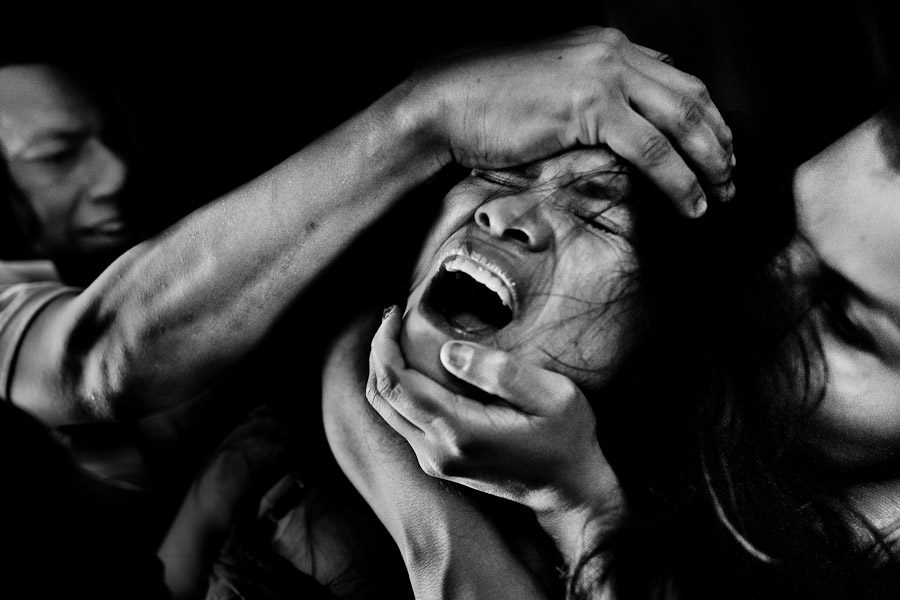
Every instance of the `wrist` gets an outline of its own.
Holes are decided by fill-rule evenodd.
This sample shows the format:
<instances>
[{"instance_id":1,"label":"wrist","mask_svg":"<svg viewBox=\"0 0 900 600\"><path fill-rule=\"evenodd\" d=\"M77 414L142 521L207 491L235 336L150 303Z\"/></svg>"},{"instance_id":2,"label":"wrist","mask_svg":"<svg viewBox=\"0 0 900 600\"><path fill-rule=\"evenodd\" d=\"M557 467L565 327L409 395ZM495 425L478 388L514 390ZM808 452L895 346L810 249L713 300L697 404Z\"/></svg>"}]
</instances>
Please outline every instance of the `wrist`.
<instances>
[{"instance_id":1,"label":"wrist","mask_svg":"<svg viewBox=\"0 0 900 600\"><path fill-rule=\"evenodd\" d=\"M633 516L622 492L617 478L610 468L594 471L594 475L583 480L580 494L573 497L556 497L533 508L539 523L544 530L554 541L558 549L568 565L574 565L582 555L605 543L628 526Z\"/></svg>"},{"instance_id":2,"label":"wrist","mask_svg":"<svg viewBox=\"0 0 900 600\"><path fill-rule=\"evenodd\" d=\"M467 599L518 600L545 598L544 589L534 574L508 544L491 520L457 490L445 489L442 501L430 503L426 510L418 511L404 522L400 538L395 537L406 565L416 599Z\"/></svg>"},{"instance_id":3,"label":"wrist","mask_svg":"<svg viewBox=\"0 0 900 600\"><path fill-rule=\"evenodd\" d=\"M380 119L402 142L408 158L428 175L432 175L454 161L443 125L442 104L440 93L432 81L422 73L418 72L411 75L385 95L372 108L380 114Z\"/></svg>"}]
</instances>

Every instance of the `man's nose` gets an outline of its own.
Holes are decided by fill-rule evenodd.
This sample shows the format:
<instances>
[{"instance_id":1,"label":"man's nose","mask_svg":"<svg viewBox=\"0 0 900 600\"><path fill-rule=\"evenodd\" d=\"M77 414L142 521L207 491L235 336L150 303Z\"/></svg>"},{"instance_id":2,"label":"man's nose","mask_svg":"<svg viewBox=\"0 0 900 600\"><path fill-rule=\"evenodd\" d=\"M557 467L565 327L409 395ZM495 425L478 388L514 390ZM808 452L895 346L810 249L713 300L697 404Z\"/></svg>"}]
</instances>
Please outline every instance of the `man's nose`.
<instances>
[{"instance_id":1,"label":"man's nose","mask_svg":"<svg viewBox=\"0 0 900 600\"><path fill-rule=\"evenodd\" d=\"M128 167L122 157L99 140L92 140L91 183L91 197L97 200L113 196L122 189L128 174Z\"/></svg>"},{"instance_id":2,"label":"man's nose","mask_svg":"<svg viewBox=\"0 0 900 600\"><path fill-rule=\"evenodd\" d=\"M495 238L514 242L530 251L540 251L549 247L552 241L553 229L538 198L519 195L512 195L491 199L476 210L474 218L478 227Z\"/></svg>"}]
</instances>

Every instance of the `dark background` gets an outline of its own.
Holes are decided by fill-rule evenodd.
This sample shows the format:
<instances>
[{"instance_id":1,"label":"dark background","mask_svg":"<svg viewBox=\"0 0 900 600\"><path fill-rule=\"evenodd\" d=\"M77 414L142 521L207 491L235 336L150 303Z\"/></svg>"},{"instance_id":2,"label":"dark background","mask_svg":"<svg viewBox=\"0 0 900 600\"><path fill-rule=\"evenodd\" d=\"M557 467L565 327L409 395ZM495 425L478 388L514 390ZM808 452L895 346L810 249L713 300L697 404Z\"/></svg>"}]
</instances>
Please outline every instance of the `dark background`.
<instances>
[{"instance_id":1,"label":"dark background","mask_svg":"<svg viewBox=\"0 0 900 600\"><path fill-rule=\"evenodd\" d=\"M486 9L484 4L421 4L416 8L357 9L345 4L282 3L277 7L256 3L201 11L155 5L111 9L81 5L65 14L43 6L22 16L7 13L1 44L7 48L30 46L82 62L113 80L132 111L151 185L160 210L176 214L207 201L264 171L371 101L403 78L416 63L441 52L496 39L526 38L587 24L619 27L634 41L672 55L680 68L703 78L714 100L725 113L741 112L748 121L772 132L774 149L798 164L877 109L895 80L898 69L898 26L888 3L871 0L836 2L753 0L619 0L604 2L561 2L513 5L514 10Z\"/></svg>"}]
</instances>

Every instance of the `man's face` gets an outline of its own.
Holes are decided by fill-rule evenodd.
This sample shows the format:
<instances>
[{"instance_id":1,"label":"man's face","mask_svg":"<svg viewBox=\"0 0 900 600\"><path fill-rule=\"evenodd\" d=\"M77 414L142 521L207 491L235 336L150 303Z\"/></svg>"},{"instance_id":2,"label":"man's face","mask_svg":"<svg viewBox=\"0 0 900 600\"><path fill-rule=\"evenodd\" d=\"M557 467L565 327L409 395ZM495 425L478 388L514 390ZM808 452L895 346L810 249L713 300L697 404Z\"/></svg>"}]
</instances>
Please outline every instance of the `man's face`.
<instances>
[{"instance_id":1,"label":"man's face","mask_svg":"<svg viewBox=\"0 0 900 600\"><path fill-rule=\"evenodd\" d=\"M821 340L828 375L825 400L815 414L811 442L840 464L850 466L875 464L896 456L900 449L900 167L897 163L897 147L891 145L889 125L877 118L869 120L799 168L795 182L799 235L790 252L800 278L819 291L809 322Z\"/></svg>"},{"instance_id":2,"label":"man's face","mask_svg":"<svg viewBox=\"0 0 900 600\"><path fill-rule=\"evenodd\" d=\"M129 173L128 166L120 155L108 145L103 136L107 124L97 106L71 81L61 72L45 65L16 65L0 68L0 149L7 164L12 182L36 219L37 233L36 248L51 258L76 256L85 258L123 251L132 242L121 201L121 194Z\"/></svg>"},{"instance_id":3,"label":"man's face","mask_svg":"<svg viewBox=\"0 0 900 600\"><path fill-rule=\"evenodd\" d=\"M404 318L401 345L411 366L453 387L438 358L441 344L452 339L466 339L511 352L522 359L569 376L584 389L597 390L608 381L632 344L633 296L629 292L635 259L630 240L634 223L629 206L620 201L630 193L630 180L612 154L599 150L571 152L518 170L475 172L447 194L441 214L420 256Z\"/></svg>"}]
</instances>

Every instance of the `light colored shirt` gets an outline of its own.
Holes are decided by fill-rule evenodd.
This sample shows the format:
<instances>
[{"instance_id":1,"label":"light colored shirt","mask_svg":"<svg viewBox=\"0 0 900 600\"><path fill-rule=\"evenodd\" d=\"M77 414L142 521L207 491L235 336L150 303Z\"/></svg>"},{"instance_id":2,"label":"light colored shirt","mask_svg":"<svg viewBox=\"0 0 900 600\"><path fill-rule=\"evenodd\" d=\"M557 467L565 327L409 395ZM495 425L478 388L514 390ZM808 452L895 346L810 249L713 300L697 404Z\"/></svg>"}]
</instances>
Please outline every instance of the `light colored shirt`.
<instances>
[{"instance_id":1,"label":"light colored shirt","mask_svg":"<svg viewBox=\"0 0 900 600\"><path fill-rule=\"evenodd\" d=\"M13 371L17 354L26 331L37 315L54 300L66 295L76 295L81 291L77 288L69 287L57 281L41 281L36 282L9 284L0 283L0 397L6 399L10 398Z\"/></svg>"}]
</instances>

